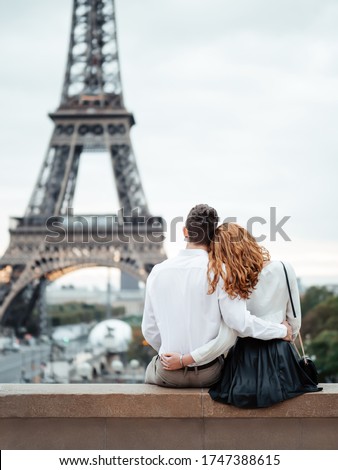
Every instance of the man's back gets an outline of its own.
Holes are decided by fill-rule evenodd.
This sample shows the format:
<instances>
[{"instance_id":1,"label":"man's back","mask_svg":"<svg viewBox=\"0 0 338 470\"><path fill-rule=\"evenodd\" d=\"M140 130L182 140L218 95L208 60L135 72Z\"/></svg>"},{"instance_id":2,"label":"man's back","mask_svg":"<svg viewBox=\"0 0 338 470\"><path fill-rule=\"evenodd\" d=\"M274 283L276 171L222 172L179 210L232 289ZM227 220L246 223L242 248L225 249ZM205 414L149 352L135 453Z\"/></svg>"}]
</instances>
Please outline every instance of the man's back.
<instances>
[{"instance_id":1,"label":"man's back","mask_svg":"<svg viewBox=\"0 0 338 470\"><path fill-rule=\"evenodd\" d=\"M145 335L150 343L160 354L172 351L179 351L183 354L193 350L217 336L220 327L221 317L216 293L208 296L208 281L207 277L208 259L208 251L201 249L187 249L182 251L175 257L155 266L148 279L145 312L142 328Z\"/></svg>"}]
</instances>

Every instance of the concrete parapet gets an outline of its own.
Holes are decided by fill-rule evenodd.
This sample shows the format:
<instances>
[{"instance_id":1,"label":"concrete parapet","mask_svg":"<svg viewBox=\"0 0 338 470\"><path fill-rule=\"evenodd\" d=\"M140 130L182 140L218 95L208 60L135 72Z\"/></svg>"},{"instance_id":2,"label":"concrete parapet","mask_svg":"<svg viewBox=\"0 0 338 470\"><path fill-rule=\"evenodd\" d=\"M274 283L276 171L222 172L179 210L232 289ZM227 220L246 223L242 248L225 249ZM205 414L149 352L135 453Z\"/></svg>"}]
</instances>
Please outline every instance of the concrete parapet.
<instances>
[{"instance_id":1,"label":"concrete parapet","mask_svg":"<svg viewBox=\"0 0 338 470\"><path fill-rule=\"evenodd\" d=\"M45 384L1 384L0 389L0 449L92 449L138 449L170 450L183 449L226 449L230 450L261 449L338 449L338 384L323 384L323 391L304 395L265 409L244 410L211 401L206 389L170 389L150 385L90 384L63 385Z\"/></svg>"}]
</instances>

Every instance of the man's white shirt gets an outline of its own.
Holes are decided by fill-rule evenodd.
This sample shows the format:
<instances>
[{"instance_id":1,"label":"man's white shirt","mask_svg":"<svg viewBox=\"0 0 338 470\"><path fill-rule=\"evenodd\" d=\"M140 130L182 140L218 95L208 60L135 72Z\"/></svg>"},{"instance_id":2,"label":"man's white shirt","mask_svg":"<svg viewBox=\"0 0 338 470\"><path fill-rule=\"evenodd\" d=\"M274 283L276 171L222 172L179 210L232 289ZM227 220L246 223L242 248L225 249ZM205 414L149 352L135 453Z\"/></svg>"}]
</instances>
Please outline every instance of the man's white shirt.
<instances>
[{"instance_id":1,"label":"man's white shirt","mask_svg":"<svg viewBox=\"0 0 338 470\"><path fill-rule=\"evenodd\" d=\"M187 249L180 251L178 255L155 266L148 277L146 288L145 304L142 325L142 332L148 343L160 354L171 352L191 353L196 360L193 351L217 337L221 327L224 340L224 348L216 354L225 353L234 343L237 335L242 336L251 336L265 340L276 338L284 338L288 332L284 325L262 320L250 314L246 307L246 301L238 298L232 300L221 287L221 282L213 294L208 294L208 281L207 277L208 261L208 253L202 249ZM208 362L212 359L208 357L201 364Z\"/></svg>"}]
</instances>

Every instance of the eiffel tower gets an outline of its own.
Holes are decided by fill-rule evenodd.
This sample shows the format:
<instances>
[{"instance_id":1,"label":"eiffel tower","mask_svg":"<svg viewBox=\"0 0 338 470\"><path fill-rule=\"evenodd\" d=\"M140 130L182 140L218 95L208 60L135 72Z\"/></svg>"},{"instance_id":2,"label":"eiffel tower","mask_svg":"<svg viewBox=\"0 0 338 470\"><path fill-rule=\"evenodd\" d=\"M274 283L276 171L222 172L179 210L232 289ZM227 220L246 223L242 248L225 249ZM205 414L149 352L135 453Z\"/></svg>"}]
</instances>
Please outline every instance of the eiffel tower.
<instances>
[{"instance_id":1,"label":"eiffel tower","mask_svg":"<svg viewBox=\"0 0 338 470\"><path fill-rule=\"evenodd\" d=\"M24 217L11 219L9 246L0 261L0 316L2 325L13 328L18 336L22 335L33 315L37 316L40 333L45 327L44 291L47 284L70 272L87 267L104 266L117 268L136 279L145 281L152 267L166 258L163 242L163 218L150 215L130 139L130 129L135 123L133 115L125 108L122 91L114 0L73 0L72 24L67 64L60 107L49 115L55 125L47 152ZM73 214L72 206L81 154L88 152L109 152L120 207L117 214L90 215L78 216Z\"/></svg>"}]
</instances>

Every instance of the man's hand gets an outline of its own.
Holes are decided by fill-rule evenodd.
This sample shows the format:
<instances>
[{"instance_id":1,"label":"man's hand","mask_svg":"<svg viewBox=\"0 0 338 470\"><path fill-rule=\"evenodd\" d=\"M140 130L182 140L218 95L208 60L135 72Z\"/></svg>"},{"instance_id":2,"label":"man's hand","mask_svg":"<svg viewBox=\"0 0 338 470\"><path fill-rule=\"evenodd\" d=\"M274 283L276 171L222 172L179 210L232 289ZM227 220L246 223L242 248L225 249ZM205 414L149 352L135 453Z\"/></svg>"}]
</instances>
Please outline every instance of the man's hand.
<instances>
[{"instance_id":1,"label":"man's hand","mask_svg":"<svg viewBox=\"0 0 338 470\"><path fill-rule=\"evenodd\" d=\"M180 354L178 353L165 353L167 354L163 354L160 356L160 360L162 365L165 370L175 370L183 368L180 362Z\"/></svg>"},{"instance_id":2,"label":"man's hand","mask_svg":"<svg viewBox=\"0 0 338 470\"><path fill-rule=\"evenodd\" d=\"M282 339L285 341L291 342L292 340L292 329L290 325L287 321L284 321L281 323L287 327L287 335Z\"/></svg>"}]
</instances>

